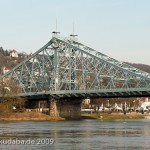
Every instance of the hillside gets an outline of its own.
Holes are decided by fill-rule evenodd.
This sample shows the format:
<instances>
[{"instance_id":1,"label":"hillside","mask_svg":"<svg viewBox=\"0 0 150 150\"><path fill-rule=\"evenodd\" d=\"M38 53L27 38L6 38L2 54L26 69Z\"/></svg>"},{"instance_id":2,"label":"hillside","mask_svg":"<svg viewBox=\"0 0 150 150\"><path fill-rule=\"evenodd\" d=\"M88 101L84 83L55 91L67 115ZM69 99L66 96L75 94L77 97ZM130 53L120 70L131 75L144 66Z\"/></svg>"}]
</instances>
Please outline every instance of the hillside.
<instances>
[{"instance_id":1,"label":"hillside","mask_svg":"<svg viewBox=\"0 0 150 150\"><path fill-rule=\"evenodd\" d=\"M5 73L12 68L24 60L28 58L31 54L22 53L18 52L15 50L14 49L10 50L4 50L3 47L0 47L0 73L1 75ZM147 72L150 73L150 66L148 65L142 64L138 64L126 62L128 64L132 66Z\"/></svg>"},{"instance_id":2,"label":"hillside","mask_svg":"<svg viewBox=\"0 0 150 150\"><path fill-rule=\"evenodd\" d=\"M141 64L132 63L126 62L128 64L136 68L140 69L149 73L150 73L150 66L149 65Z\"/></svg>"},{"instance_id":3,"label":"hillside","mask_svg":"<svg viewBox=\"0 0 150 150\"><path fill-rule=\"evenodd\" d=\"M24 53L20 53L13 49L11 50L4 50L3 47L0 47L0 73L1 75L5 73L18 64L30 56L29 54Z\"/></svg>"}]
</instances>

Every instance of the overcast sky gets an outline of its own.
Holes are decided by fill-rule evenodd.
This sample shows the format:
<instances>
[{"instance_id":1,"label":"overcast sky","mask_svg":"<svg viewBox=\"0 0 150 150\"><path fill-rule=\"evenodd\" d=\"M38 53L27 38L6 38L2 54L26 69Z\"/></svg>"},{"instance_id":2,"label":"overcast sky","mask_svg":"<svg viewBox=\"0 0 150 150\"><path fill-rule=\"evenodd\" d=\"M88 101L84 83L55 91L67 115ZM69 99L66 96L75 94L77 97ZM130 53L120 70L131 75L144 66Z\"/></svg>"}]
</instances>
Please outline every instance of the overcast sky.
<instances>
[{"instance_id":1,"label":"overcast sky","mask_svg":"<svg viewBox=\"0 0 150 150\"><path fill-rule=\"evenodd\" d=\"M57 19L57 28L59 32L60 30L62 36L69 36L73 31L73 23L74 21L75 34L78 34L79 41L109 56L121 61L126 61L134 63L141 63L150 65L150 0L0 0L0 46L3 46L4 49L15 49L21 52L35 52L48 42L51 38L51 32L55 30L56 26L56 17Z\"/></svg>"}]
</instances>

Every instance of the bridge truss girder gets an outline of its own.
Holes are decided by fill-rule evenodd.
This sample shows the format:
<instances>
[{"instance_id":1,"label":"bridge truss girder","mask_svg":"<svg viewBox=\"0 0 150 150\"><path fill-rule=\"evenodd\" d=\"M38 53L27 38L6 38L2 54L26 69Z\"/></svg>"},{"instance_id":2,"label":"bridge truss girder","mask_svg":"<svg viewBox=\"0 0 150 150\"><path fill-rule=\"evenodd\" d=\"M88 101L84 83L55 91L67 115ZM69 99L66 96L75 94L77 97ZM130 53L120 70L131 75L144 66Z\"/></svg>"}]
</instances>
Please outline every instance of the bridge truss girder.
<instances>
[{"instance_id":1,"label":"bridge truss girder","mask_svg":"<svg viewBox=\"0 0 150 150\"><path fill-rule=\"evenodd\" d=\"M150 95L150 74L133 67L122 62L120 62L82 44L78 42L71 38L61 38L55 35L48 43L24 61L19 64L3 76L3 78L10 78L14 80L17 84L21 85L22 93L19 94L25 96L36 95L40 95L40 93L44 93L41 95L52 95L57 97L57 98L73 96L78 97L93 97L96 95L100 97L123 95L123 96L132 95L130 96L143 95Z\"/></svg>"}]
</instances>

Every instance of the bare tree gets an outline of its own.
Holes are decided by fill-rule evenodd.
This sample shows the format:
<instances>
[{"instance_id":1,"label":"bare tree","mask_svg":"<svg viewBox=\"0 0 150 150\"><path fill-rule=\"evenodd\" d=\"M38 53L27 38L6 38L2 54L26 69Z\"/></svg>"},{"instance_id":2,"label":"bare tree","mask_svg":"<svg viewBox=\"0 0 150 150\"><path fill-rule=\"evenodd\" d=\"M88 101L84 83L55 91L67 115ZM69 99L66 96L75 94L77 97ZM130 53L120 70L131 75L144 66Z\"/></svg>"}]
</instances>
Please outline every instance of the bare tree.
<instances>
[{"instance_id":1,"label":"bare tree","mask_svg":"<svg viewBox=\"0 0 150 150\"><path fill-rule=\"evenodd\" d=\"M0 113L6 113L11 112L13 111L13 107L16 111L19 110L23 109L25 104L25 100L19 96L19 94L21 91L21 90L20 86L16 83L15 82L14 80L6 78L1 78L0 81Z\"/></svg>"}]
</instances>

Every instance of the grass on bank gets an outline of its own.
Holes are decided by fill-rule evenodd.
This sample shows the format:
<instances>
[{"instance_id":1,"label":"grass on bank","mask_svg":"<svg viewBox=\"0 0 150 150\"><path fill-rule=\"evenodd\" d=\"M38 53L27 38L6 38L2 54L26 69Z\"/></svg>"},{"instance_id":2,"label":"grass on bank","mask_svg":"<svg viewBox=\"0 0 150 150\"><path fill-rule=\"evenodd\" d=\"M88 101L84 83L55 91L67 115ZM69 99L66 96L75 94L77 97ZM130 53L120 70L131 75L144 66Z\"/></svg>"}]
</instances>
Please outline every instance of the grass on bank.
<instances>
[{"instance_id":1,"label":"grass on bank","mask_svg":"<svg viewBox=\"0 0 150 150\"><path fill-rule=\"evenodd\" d=\"M53 117L49 115L44 114L39 112L34 112L30 111L32 112L16 112L12 113L0 114L0 121L55 121L66 120L65 118L57 117ZM125 115L122 113L110 113L112 114L105 113L95 114L97 113L89 114L85 113L81 115L81 119L97 119L102 120L125 119L144 119L146 115L145 115L138 113L128 113Z\"/></svg>"},{"instance_id":2,"label":"grass on bank","mask_svg":"<svg viewBox=\"0 0 150 150\"><path fill-rule=\"evenodd\" d=\"M110 114L106 113L97 114L93 113L94 114L82 114L82 118L85 119L109 119L107 120L112 119L143 119L146 117L144 115L135 113L134 114L130 113L132 114L125 114L127 115L121 114L112 114L114 113Z\"/></svg>"},{"instance_id":3,"label":"grass on bank","mask_svg":"<svg viewBox=\"0 0 150 150\"><path fill-rule=\"evenodd\" d=\"M54 117L38 112L16 112L14 113L10 113L4 114L2 115L1 113L0 117L0 121L46 121L50 120L48 121L53 121L58 120L56 121L63 120L64 120L64 118L58 117Z\"/></svg>"}]
</instances>

